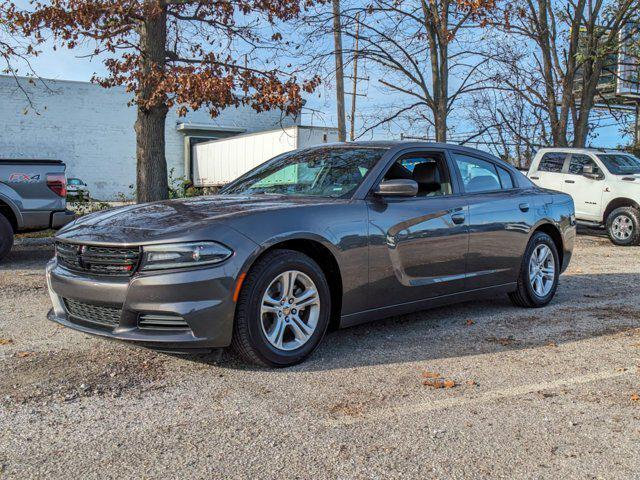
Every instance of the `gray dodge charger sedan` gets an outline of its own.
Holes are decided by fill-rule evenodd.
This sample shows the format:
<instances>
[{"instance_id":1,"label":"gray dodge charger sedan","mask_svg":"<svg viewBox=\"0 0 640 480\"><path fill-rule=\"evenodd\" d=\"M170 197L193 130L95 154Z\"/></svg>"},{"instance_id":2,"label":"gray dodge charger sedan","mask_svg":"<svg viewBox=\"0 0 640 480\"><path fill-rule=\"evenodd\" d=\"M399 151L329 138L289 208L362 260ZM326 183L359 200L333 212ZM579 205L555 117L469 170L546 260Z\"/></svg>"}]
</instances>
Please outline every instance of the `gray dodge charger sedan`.
<instances>
[{"instance_id":1,"label":"gray dodge charger sedan","mask_svg":"<svg viewBox=\"0 0 640 480\"><path fill-rule=\"evenodd\" d=\"M510 165L477 150L445 144L363 142L320 146L283 154L250 171L213 196L129 206L79 218L56 235L56 254L47 267L47 279L53 305L49 319L80 331L171 351L202 351L231 345L247 361L276 368L302 362L319 345L329 325L344 327L447 303L507 294L518 307L542 307L555 295L559 277L570 261L576 231L573 201L567 194L540 189Z\"/></svg>"}]
</instances>

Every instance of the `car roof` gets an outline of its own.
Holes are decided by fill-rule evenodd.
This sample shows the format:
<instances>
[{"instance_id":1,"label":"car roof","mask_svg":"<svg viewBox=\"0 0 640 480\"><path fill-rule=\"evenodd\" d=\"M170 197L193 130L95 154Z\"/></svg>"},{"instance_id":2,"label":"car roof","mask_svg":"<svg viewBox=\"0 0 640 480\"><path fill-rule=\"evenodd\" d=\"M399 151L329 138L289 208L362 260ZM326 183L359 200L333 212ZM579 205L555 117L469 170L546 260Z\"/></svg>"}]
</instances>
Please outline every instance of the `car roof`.
<instances>
[{"instance_id":1,"label":"car roof","mask_svg":"<svg viewBox=\"0 0 640 480\"><path fill-rule=\"evenodd\" d=\"M396 141L365 141L343 142L328 143L307 147L311 149L331 147L342 148L378 148L396 151L409 148L444 149L465 152L476 155L482 155L509 165L509 164L489 153L484 151L456 144L436 142L416 141L408 141L398 140Z\"/></svg>"},{"instance_id":2,"label":"car roof","mask_svg":"<svg viewBox=\"0 0 640 480\"><path fill-rule=\"evenodd\" d=\"M555 153L553 152L562 153L594 153L619 154L623 154L632 155L631 153L623 150L610 149L588 148L564 147L545 147L538 150L538 153Z\"/></svg>"}]
</instances>

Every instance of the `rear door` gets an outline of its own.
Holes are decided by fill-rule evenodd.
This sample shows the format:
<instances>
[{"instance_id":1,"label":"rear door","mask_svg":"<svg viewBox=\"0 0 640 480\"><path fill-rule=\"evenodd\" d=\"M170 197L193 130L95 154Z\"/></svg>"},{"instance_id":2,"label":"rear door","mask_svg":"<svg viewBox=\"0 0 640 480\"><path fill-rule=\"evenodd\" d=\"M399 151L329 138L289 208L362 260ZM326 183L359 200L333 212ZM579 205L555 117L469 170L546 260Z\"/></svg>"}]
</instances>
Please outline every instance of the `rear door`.
<instances>
[{"instance_id":1,"label":"rear door","mask_svg":"<svg viewBox=\"0 0 640 480\"><path fill-rule=\"evenodd\" d=\"M464 153L458 153L454 151L452 155L461 180L469 210L469 251L467 259L465 290L470 290L515 282L519 272L522 256L527 244L530 230L533 223L535 202L532 190L519 187L511 172L496 162Z\"/></svg>"},{"instance_id":2,"label":"rear door","mask_svg":"<svg viewBox=\"0 0 640 480\"><path fill-rule=\"evenodd\" d=\"M403 304L462 291L464 287L465 266L468 244L467 204L450 172L450 168L444 150L420 150L402 154L391 163L383 179L415 179L421 189L416 197L381 197L371 194L367 198L369 217L370 255L370 289L369 302L371 308Z\"/></svg>"},{"instance_id":3,"label":"rear door","mask_svg":"<svg viewBox=\"0 0 640 480\"><path fill-rule=\"evenodd\" d=\"M558 191L562 191L564 183L565 176L563 172L565 164L568 160L568 153L560 152L546 152L541 158L536 171L531 173L529 177L533 182L542 187Z\"/></svg>"},{"instance_id":4,"label":"rear door","mask_svg":"<svg viewBox=\"0 0 640 480\"><path fill-rule=\"evenodd\" d=\"M604 191L604 174L595 161L589 155L583 154L571 154L568 169L564 178L562 187L562 191L572 196L575 206L577 218L585 220L601 221L603 208L602 203ZM586 178L583 174L583 167L586 165L593 165L594 172L603 176L599 179Z\"/></svg>"}]
</instances>

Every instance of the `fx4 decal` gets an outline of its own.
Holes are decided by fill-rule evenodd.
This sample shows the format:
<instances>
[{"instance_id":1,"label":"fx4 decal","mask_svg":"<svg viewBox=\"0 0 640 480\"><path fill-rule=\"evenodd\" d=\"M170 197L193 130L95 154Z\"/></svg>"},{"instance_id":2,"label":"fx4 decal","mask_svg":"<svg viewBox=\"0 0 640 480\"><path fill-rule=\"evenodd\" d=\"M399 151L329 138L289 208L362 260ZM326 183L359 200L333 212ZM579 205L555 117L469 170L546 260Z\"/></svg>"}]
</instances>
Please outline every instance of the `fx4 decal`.
<instances>
[{"instance_id":1,"label":"fx4 decal","mask_svg":"<svg viewBox=\"0 0 640 480\"><path fill-rule=\"evenodd\" d=\"M33 175L22 173L12 173L9 177L8 181L11 183L35 183L39 182L41 178L41 174L33 174Z\"/></svg>"}]
</instances>

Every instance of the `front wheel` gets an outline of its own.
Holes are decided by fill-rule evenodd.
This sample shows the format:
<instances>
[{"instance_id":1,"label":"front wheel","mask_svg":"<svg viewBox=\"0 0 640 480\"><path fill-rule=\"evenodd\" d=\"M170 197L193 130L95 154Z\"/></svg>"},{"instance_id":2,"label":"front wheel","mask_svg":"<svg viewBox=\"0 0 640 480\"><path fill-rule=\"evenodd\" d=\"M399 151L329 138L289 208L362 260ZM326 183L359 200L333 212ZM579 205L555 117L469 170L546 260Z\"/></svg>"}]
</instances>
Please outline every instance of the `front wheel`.
<instances>
[{"instance_id":1,"label":"front wheel","mask_svg":"<svg viewBox=\"0 0 640 480\"><path fill-rule=\"evenodd\" d=\"M636 208L630 207L623 207L615 209L608 215L606 225L608 234L610 239L615 245L622 246L632 246L640 244L640 213Z\"/></svg>"},{"instance_id":2,"label":"front wheel","mask_svg":"<svg viewBox=\"0 0 640 480\"><path fill-rule=\"evenodd\" d=\"M248 274L244 282L237 306L232 347L245 360L251 363L271 367L285 367L299 363L312 353L320 343L326 331L329 321L331 309L331 298L327 281L320 267L309 257L296 251L282 249L270 252L257 261Z\"/></svg>"},{"instance_id":3,"label":"front wheel","mask_svg":"<svg viewBox=\"0 0 640 480\"><path fill-rule=\"evenodd\" d=\"M553 298L557 289L560 271L559 257L555 243L550 236L542 232L536 232L530 240L525 251L517 284L517 290L509 294L510 298L515 305L523 307L536 308L547 305Z\"/></svg>"}]
</instances>

